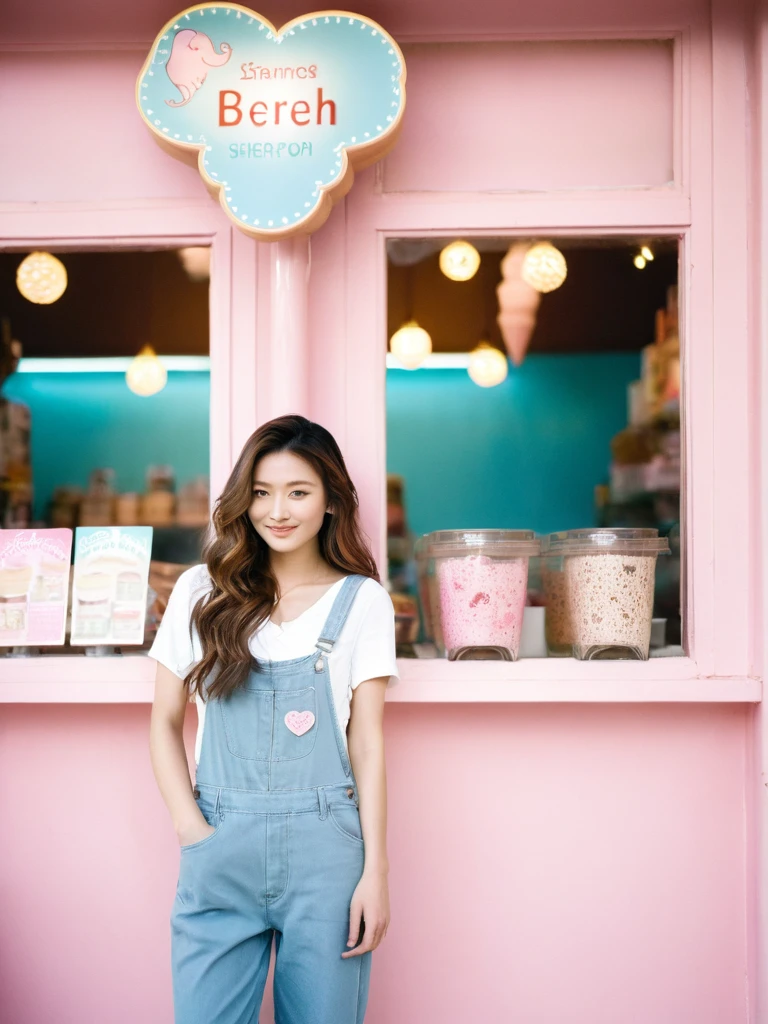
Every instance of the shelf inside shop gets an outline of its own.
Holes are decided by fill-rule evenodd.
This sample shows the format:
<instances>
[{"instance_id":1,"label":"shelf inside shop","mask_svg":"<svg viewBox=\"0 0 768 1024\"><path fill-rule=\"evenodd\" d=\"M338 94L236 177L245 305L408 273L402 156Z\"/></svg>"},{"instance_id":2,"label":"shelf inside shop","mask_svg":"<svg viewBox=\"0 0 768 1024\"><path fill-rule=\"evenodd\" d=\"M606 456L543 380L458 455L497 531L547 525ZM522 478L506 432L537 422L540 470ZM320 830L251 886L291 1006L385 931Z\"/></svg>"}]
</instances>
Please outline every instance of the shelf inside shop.
<instances>
[{"instance_id":1,"label":"shelf inside shop","mask_svg":"<svg viewBox=\"0 0 768 1024\"><path fill-rule=\"evenodd\" d=\"M399 659L400 678L387 689L387 701L411 703L758 703L762 695L762 681L746 678L695 678L695 665L689 658L655 658L648 662L581 662L571 659L524 659L515 663L480 661L449 662L443 659ZM24 659L0 658L0 703L150 703L153 699L155 662L142 654L96 658L75 654Z\"/></svg>"}]
</instances>

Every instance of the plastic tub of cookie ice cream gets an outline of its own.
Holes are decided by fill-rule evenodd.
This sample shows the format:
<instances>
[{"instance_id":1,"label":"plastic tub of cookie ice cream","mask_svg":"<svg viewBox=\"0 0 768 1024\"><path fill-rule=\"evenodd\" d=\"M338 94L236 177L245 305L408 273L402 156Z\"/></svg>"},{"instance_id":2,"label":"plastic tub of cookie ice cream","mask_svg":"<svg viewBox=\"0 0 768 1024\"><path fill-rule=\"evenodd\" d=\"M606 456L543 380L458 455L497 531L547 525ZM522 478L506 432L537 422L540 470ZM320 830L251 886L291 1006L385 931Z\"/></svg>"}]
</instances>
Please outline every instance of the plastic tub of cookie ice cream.
<instances>
[{"instance_id":1,"label":"plastic tub of cookie ice cream","mask_svg":"<svg viewBox=\"0 0 768 1024\"><path fill-rule=\"evenodd\" d=\"M571 642L573 656L581 660L648 660L649 653L657 556L669 553L669 544L655 529L594 528L568 531L548 535L543 546L548 557L561 560L561 579L554 625L566 631L556 639Z\"/></svg>"},{"instance_id":2,"label":"plastic tub of cookie ice cream","mask_svg":"<svg viewBox=\"0 0 768 1024\"><path fill-rule=\"evenodd\" d=\"M432 567L436 600L432 602L433 627L439 649L445 652L450 660L475 659L516 660L518 656L524 608L526 601L529 557L539 555L540 545L532 531L480 529L476 530L444 530L425 535L423 551Z\"/></svg>"}]
</instances>

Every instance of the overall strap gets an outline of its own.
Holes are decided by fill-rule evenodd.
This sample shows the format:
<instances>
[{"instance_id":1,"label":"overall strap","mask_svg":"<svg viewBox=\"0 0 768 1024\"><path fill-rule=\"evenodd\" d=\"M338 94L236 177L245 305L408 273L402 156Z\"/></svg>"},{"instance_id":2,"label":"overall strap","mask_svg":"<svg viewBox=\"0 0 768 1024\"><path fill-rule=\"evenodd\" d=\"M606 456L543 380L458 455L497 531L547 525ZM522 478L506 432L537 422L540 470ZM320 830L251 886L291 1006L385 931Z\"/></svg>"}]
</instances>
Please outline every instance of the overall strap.
<instances>
[{"instance_id":1,"label":"overall strap","mask_svg":"<svg viewBox=\"0 0 768 1024\"><path fill-rule=\"evenodd\" d=\"M329 655L340 635L358 590L368 577L361 575L350 575L345 579L332 607L315 646L325 653Z\"/></svg>"}]
</instances>

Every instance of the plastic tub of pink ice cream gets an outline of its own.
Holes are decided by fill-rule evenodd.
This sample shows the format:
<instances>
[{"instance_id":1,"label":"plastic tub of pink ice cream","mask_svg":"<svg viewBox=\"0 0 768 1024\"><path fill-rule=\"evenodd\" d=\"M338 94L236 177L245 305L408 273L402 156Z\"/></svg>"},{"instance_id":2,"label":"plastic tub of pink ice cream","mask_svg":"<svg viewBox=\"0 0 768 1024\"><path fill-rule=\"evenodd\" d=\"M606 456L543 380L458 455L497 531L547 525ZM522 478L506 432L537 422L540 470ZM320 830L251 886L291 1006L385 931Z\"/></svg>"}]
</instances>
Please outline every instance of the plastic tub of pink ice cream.
<instances>
[{"instance_id":1,"label":"plastic tub of pink ice cream","mask_svg":"<svg viewBox=\"0 0 768 1024\"><path fill-rule=\"evenodd\" d=\"M553 603L554 622L549 627L551 636L560 629L555 639L571 644L573 656L581 660L648 660L654 597L656 560L658 556L669 553L669 542L654 529L590 528L550 534L542 542L547 557L560 562L558 600Z\"/></svg>"},{"instance_id":2,"label":"plastic tub of pink ice cream","mask_svg":"<svg viewBox=\"0 0 768 1024\"><path fill-rule=\"evenodd\" d=\"M517 660L527 588L529 558L539 554L539 543L532 531L479 529L436 531L425 538L426 552L432 567L437 600L432 605L435 639L441 654L447 654L448 660Z\"/></svg>"}]
</instances>

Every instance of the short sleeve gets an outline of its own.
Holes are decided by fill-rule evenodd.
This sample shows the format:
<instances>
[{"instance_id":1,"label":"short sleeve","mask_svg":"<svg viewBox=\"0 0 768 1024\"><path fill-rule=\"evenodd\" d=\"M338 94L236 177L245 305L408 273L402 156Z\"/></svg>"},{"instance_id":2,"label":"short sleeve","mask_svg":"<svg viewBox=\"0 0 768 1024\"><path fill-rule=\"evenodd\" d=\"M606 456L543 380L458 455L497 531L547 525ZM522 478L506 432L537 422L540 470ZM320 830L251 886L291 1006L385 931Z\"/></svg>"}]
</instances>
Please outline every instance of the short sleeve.
<instances>
[{"instance_id":1,"label":"short sleeve","mask_svg":"<svg viewBox=\"0 0 768 1024\"><path fill-rule=\"evenodd\" d=\"M193 639L190 632L190 620L192 608L201 592L200 587L196 585L200 580L203 567L197 566L187 570L179 577L169 598L167 606L153 643L147 655L162 664L182 680L199 657L198 645Z\"/></svg>"},{"instance_id":2,"label":"short sleeve","mask_svg":"<svg viewBox=\"0 0 768 1024\"><path fill-rule=\"evenodd\" d=\"M383 677L398 677L395 649L395 616L392 601L384 587L372 580L375 585L373 589L373 596L365 612L352 652L350 687L353 691L362 681Z\"/></svg>"}]
</instances>

